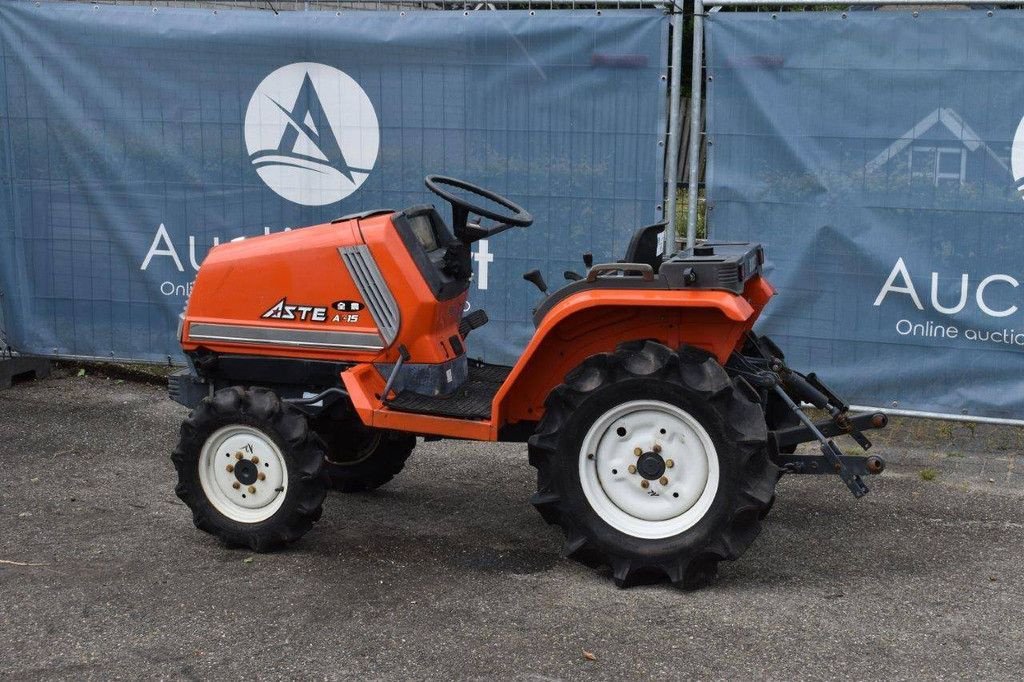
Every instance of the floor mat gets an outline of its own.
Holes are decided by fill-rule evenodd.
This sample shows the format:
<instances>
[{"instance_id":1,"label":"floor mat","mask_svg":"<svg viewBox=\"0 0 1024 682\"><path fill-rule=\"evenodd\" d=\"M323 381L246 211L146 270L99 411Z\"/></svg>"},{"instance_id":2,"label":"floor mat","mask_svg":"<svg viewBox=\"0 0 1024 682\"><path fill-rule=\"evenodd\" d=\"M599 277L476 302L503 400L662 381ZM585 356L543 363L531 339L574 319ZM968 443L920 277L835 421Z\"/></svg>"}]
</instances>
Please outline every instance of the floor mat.
<instances>
[{"instance_id":1,"label":"floor mat","mask_svg":"<svg viewBox=\"0 0 1024 682\"><path fill-rule=\"evenodd\" d=\"M470 365L466 382L453 393L446 396L430 396L404 391L387 404L390 410L468 419L486 419L490 417L492 399L511 370L508 366L482 365Z\"/></svg>"}]
</instances>

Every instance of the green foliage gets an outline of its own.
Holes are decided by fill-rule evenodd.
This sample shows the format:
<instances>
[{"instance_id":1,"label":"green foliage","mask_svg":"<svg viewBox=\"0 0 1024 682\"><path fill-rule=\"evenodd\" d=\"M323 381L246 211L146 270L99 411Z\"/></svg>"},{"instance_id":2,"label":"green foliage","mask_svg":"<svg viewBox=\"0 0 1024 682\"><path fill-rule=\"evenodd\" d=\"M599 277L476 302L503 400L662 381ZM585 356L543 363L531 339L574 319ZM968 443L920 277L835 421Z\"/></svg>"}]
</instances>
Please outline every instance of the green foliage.
<instances>
[{"instance_id":1,"label":"green foliage","mask_svg":"<svg viewBox=\"0 0 1024 682\"><path fill-rule=\"evenodd\" d=\"M688 195L685 186L678 191L675 209L677 234L680 240L685 240L687 228L688 206ZM707 239L706 204L703 189L698 194L697 219L697 239Z\"/></svg>"}]
</instances>

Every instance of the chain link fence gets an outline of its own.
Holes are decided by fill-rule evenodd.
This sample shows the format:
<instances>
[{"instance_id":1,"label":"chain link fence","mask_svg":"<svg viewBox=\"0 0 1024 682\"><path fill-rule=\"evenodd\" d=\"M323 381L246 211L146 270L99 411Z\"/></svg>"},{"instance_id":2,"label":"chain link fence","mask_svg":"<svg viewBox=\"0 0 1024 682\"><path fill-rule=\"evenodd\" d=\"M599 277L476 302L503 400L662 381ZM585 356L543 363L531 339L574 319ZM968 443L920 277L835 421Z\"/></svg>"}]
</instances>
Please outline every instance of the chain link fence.
<instances>
[{"instance_id":1,"label":"chain link fence","mask_svg":"<svg viewBox=\"0 0 1024 682\"><path fill-rule=\"evenodd\" d=\"M539 0L494 0L490 2L480 2L420 0L41 0L45 2L58 2L98 5L141 6L160 8L193 8L267 11L272 12L295 11L349 11L353 10L392 11L432 10L439 11L554 10L590 10L594 11L672 6L672 3L661 0L575 0L568 2L558 2ZM17 0L37 3L39 0Z\"/></svg>"}]
</instances>

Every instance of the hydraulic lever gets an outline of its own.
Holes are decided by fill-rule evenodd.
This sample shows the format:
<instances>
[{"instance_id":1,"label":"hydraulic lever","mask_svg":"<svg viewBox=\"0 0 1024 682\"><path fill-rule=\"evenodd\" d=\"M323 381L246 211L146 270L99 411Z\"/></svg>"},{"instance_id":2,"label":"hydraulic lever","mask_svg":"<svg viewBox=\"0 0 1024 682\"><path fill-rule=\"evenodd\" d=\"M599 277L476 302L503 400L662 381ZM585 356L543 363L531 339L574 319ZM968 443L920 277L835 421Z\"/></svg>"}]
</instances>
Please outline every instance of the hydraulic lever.
<instances>
[{"instance_id":1,"label":"hydraulic lever","mask_svg":"<svg viewBox=\"0 0 1024 682\"><path fill-rule=\"evenodd\" d=\"M585 277L574 271L566 270L563 274L564 278L569 281L579 281ZM582 257L585 266L588 271L593 265L593 254L590 252L585 252Z\"/></svg>"},{"instance_id":2,"label":"hydraulic lever","mask_svg":"<svg viewBox=\"0 0 1024 682\"><path fill-rule=\"evenodd\" d=\"M548 295L548 287L542 275L539 270L535 269L523 274L523 279L532 283L546 296Z\"/></svg>"}]
</instances>

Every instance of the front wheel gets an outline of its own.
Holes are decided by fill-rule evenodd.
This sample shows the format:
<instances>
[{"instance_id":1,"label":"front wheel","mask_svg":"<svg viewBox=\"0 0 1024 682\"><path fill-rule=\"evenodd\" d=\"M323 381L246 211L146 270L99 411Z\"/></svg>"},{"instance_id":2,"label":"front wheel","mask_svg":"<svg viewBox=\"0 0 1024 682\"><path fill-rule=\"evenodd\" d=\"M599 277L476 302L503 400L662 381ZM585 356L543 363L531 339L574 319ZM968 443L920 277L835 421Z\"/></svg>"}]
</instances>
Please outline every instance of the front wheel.
<instances>
[{"instance_id":1,"label":"front wheel","mask_svg":"<svg viewBox=\"0 0 1024 682\"><path fill-rule=\"evenodd\" d=\"M308 531L321 514L325 491L322 473L324 454L320 439L308 426L304 414L267 389L231 387L220 390L201 402L181 426L179 443L171 456L179 478L175 493L192 509L194 526L218 537L227 544L247 546L256 551L265 551L296 540Z\"/></svg>"},{"instance_id":2,"label":"front wheel","mask_svg":"<svg viewBox=\"0 0 1024 682\"><path fill-rule=\"evenodd\" d=\"M588 563L610 563L615 581L621 586L665 577L693 588L713 577L719 561L737 559L760 532L760 517L771 501L778 470L767 457L765 416L753 392L731 378L710 354L687 346L675 352L658 343L649 341L621 344L615 352L592 356L567 375L565 383L553 390L546 403L545 415L530 443L530 461L538 470L538 491L532 501L548 522L561 526L566 536L565 554Z\"/></svg>"}]
</instances>

